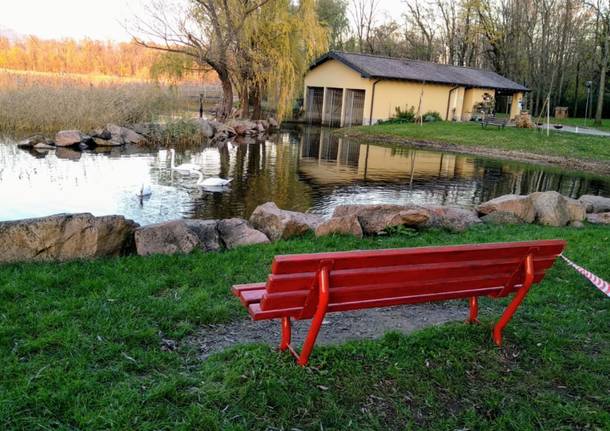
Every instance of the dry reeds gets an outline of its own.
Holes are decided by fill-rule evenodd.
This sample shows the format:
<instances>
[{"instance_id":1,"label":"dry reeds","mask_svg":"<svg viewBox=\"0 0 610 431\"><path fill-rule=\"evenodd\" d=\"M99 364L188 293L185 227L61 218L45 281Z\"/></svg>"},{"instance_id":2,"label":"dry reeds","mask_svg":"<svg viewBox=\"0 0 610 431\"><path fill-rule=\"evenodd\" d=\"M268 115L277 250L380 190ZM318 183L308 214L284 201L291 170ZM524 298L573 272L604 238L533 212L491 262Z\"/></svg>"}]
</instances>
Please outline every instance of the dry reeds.
<instances>
[{"instance_id":1,"label":"dry reeds","mask_svg":"<svg viewBox=\"0 0 610 431\"><path fill-rule=\"evenodd\" d=\"M53 132L63 129L77 129L85 131L110 123L125 124L156 120L159 114L175 112L183 109L184 101L177 91L165 86L144 82L100 82L72 77L31 74L20 72L0 71L0 131L11 132Z\"/></svg>"}]
</instances>

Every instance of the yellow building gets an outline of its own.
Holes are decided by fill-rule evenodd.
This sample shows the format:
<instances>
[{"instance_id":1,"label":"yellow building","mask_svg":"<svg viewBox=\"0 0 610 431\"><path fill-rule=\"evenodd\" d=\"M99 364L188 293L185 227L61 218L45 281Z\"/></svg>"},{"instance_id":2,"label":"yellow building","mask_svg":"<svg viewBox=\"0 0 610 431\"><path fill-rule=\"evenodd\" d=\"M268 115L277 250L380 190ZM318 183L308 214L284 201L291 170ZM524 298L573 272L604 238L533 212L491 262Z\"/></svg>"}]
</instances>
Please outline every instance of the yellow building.
<instances>
[{"instance_id":1,"label":"yellow building","mask_svg":"<svg viewBox=\"0 0 610 431\"><path fill-rule=\"evenodd\" d=\"M394 117L397 108L408 109L412 107L416 113L437 112L444 120L467 121L477 114L476 105L488 98L495 98L497 112L505 113L512 119L518 114L526 87L490 71L421 61L364 54L330 51L311 65L305 77L305 107L306 119L312 123L319 123L335 126L345 126L376 123Z\"/></svg>"}]
</instances>

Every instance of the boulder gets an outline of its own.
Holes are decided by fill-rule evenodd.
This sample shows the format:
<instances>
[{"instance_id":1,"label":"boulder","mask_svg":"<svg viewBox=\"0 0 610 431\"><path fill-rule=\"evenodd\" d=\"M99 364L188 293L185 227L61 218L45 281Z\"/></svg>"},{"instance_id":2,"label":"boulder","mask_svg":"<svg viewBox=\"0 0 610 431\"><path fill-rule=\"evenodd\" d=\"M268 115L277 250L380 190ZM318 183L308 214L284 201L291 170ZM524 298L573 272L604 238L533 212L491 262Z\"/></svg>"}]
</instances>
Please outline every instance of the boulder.
<instances>
[{"instance_id":1,"label":"boulder","mask_svg":"<svg viewBox=\"0 0 610 431\"><path fill-rule=\"evenodd\" d=\"M570 222L574 222L579 221L581 222L586 219L586 205L581 202L577 200L566 197L564 199L566 204Z\"/></svg>"},{"instance_id":2,"label":"boulder","mask_svg":"<svg viewBox=\"0 0 610 431\"><path fill-rule=\"evenodd\" d=\"M142 256L154 254L162 254L169 255L179 253L189 253L196 249L207 251L216 251L221 249L220 239L216 220L175 220L171 221L141 227L135 231L135 241L137 253Z\"/></svg>"},{"instance_id":3,"label":"boulder","mask_svg":"<svg viewBox=\"0 0 610 431\"><path fill-rule=\"evenodd\" d=\"M269 127L274 128L279 128L279 124L275 118L271 117L268 119Z\"/></svg>"},{"instance_id":4,"label":"boulder","mask_svg":"<svg viewBox=\"0 0 610 431\"><path fill-rule=\"evenodd\" d=\"M254 228L259 230L266 234L271 241L275 241L281 239L287 239L296 236L302 235L311 230L314 230L323 221L320 216L279 209L274 202L268 202L257 207L252 214L249 221Z\"/></svg>"},{"instance_id":5,"label":"boulder","mask_svg":"<svg viewBox=\"0 0 610 431\"><path fill-rule=\"evenodd\" d=\"M96 217L88 213L80 214L61 214L45 217L14 221L0 222L0 262L5 263L27 261L62 261L78 259L86 259L107 256L116 256L126 254L133 250L133 242L134 230L138 227L136 223L121 216L112 216Z\"/></svg>"},{"instance_id":6,"label":"boulder","mask_svg":"<svg viewBox=\"0 0 610 431\"><path fill-rule=\"evenodd\" d=\"M30 148L34 147L38 144L52 144L52 141L46 139L44 136L40 135L36 135L19 142L17 145L20 148Z\"/></svg>"},{"instance_id":7,"label":"boulder","mask_svg":"<svg viewBox=\"0 0 610 431\"><path fill-rule=\"evenodd\" d=\"M39 142L33 145L34 150L35 149L42 150L46 150L55 149L55 147L52 143L51 141L47 140L48 141L40 142Z\"/></svg>"},{"instance_id":8,"label":"boulder","mask_svg":"<svg viewBox=\"0 0 610 431\"><path fill-rule=\"evenodd\" d=\"M529 196L528 196L510 194L501 196L480 204L477 208L478 213L482 215L487 215L497 211L512 213L520 219L527 223L532 223L535 219L535 211L532 201Z\"/></svg>"},{"instance_id":9,"label":"boulder","mask_svg":"<svg viewBox=\"0 0 610 431\"><path fill-rule=\"evenodd\" d=\"M587 213L597 213L606 212L610 211L610 198L598 196L590 195L584 195L579 198L579 201L585 205Z\"/></svg>"},{"instance_id":10,"label":"boulder","mask_svg":"<svg viewBox=\"0 0 610 431\"><path fill-rule=\"evenodd\" d=\"M231 120L226 124L234 130L237 135L243 135L248 134L254 132L258 132L257 123L251 121L245 120Z\"/></svg>"},{"instance_id":11,"label":"boulder","mask_svg":"<svg viewBox=\"0 0 610 431\"><path fill-rule=\"evenodd\" d=\"M548 191L546 192L536 192L529 195L529 196L532 201L536 215L536 221L538 224L552 226L566 226L571 220L571 213L576 213L575 208L571 211L568 206L568 200L558 192L552 191Z\"/></svg>"},{"instance_id":12,"label":"boulder","mask_svg":"<svg viewBox=\"0 0 610 431\"><path fill-rule=\"evenodd\" d=\"M352 215L356 216L362 228L364 234L376 234L381 232L390 227L398 226L402 225L412 227L420 227L426 224L430 218L429 211L422 207L416 206L407 206L384 204L375 204L371 205L340 205L336 207L333 213L333 217L340 217Z\"/></svg>"},{"instance_id":13,"label":"boulder","mask_svg":"<svg viewBox=\"0 0 610 431\"><path fill-rule=\"evenodd\" d=\"M336 234L343 235L352 235L361 238L363 235L363 231L356 215L348 215L347 216L333 217L323 222L316 227L315 232L316 237L325 236Z\"/></svg>"},{"instance_id":14,"label":"boulder","mask_svg":"<svg viewBox=\"0 0 610 431\"><path fill-rule=\"evenodd\" d=\"M93 140L94 144L99 147L107 147L122 146L123 144L122 142L118 142L112 139L108 140L96 137L94 137Z\"/></svg>"},{"instance_id":15,"label":"boulder","mask_svg":"<svg viewBox=\"0 0 610 431\"><path fill-rule=\"evenodd\" d=\"M589 223L598 224L606 224L606 225L610 224L610 212L602 212L598 213L592 213L587 215L587 220Z\"/></svg>"},{"instance_id":16,"label":"boulder","mask_svg":"<svg viewBox=\"0 0 610 431\"><path fill-rule=\"evenodd\" d=\"M82 135L80 131L76 130L65 130L57 132L56 136L54 141L56 146L61 147L71 146L77 144L79 144L82 140Z\"/></svg>"},{"instance_id":17,"label":"boulder","mask_svg":"<svg viewBox=\"0 0 610 431\"><path fill-rule=\"evenodd\" d=\"M91 137L95 140L95 138L98 138L104 140L110 140L112 137L111 133L106 129L102 128L94 129L91 133Z\"/></svg>"},{"instance_id":18,"label":"boulder","mask_svg":"<svg viewBox=\"0 0 610 431\"><path fill-rule=\"evenodd\" d=\"M122 136L125 143L132 144L140 144L145 142L146 138L133 130L125 127L123 127L122 130Z\"/></svg>"},{"instance_id":19,"label":"boulder","mask_svg":"<svg viewBox=\"0 0 610 431\"><path fill-rule=\"evenodd\" d=\"M110 141L114 141L116 145L127 144L140 144L145 142L146 138L142 135L129 128L124 127L113 124L107 124L105 129L110 135Z\"/></svg>"},{"instance_id":20,"label":"boulder","mask_svg":"<svg viewBox=\"0 0 610 431\"><path fill-rule=\"evenodd\" d=\"M222 243L224 244L227 249L232 249L239 246L253 244L268 243L270 242L266 235L262 232L252 228L246 220L238 218L232 218L218 221L218 229Z\"/></svg>"},{"instance_id":21,"label":"boulder","mask_svg":"<svg viewBox=\"0 0 610 431\"><path fill-rule=\"evenodd\" d=\"M482 221L488 224L499 225L504 225L523 224L524 220L519 217L512 212L500 211L496 211L481 217Z\"/></svg>"},{"instance_id":22,"label":"boulder","mask_svg":"<svg viewBox=\"0 0 610 431\"><path fill-rule=\"evenodd\" d=\"M426 206L423 207L429 211L430 218L428 220L425 226L428 227L439 228L455 232L462 232L472 225L482 223L475 211L470 210L458 207L446 206Z\"/></svg>"}]
</instances>

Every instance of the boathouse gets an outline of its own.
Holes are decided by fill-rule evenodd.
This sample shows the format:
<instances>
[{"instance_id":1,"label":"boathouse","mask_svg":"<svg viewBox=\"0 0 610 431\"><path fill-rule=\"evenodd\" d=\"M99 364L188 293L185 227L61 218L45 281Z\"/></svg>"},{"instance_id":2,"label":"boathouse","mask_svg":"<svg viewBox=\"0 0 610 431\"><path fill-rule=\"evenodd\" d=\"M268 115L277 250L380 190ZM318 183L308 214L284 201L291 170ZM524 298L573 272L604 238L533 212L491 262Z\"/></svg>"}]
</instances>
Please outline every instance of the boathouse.
<instances>
[{"instance_id":1,"label":"boathouse","mask_svg":"<svg viewBox=\"0 0 610 431\"><path fill-rule=\"evenodd\" d=\"M319 123L332 126L343 126L371 124L394 117L397 107L404 109L412 108L421 114L428 112L437 112L444 120L467 121L477 114L476 108L484 100L494 100L496 111L513 118L520 112L520 105L527 88L496 73L480 69L441 64L423 61L364 54L330 51L315 61L310 67L304 79L304 105L306 120L311 123Z\"/></svg>"}]
</instances>

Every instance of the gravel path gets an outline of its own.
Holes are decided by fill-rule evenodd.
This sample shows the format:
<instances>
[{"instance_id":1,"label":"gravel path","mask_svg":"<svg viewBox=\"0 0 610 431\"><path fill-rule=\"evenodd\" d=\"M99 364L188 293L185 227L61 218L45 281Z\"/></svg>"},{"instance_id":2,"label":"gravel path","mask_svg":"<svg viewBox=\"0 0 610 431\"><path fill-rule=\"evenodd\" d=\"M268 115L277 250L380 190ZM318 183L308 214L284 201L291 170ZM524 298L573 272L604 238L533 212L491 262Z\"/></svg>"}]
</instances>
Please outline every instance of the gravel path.
<instances>
[{"instance_id":1,"label":"gravel path","mask_svg":"<svg viewBox=\"0 0 610 431\"><path fill-rule=\"evenodd\" d=\"M406 334L425 327L442 324L451 321L466 320L468 313L467 301L444 303L436 303L413 305L339 313L329 313L325 319L317 343L322 345L337 344L350 340L379 338L391 330L400 331ZM275 346L279 345L280 333L279 320L254 322L248 318L226 324L204 325L193 335L184 341L198 350L200 359L204 359L213 354L237 344L252 343L263 343ZM295 345L300 346L306 335L309 325L309 320L294 322L292 338Z\"/></svg>"}]
</instances>

